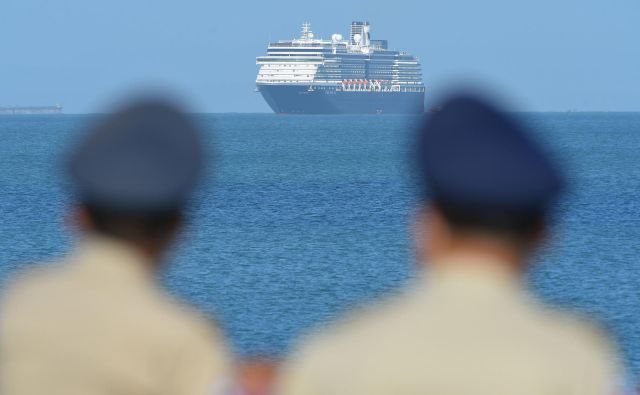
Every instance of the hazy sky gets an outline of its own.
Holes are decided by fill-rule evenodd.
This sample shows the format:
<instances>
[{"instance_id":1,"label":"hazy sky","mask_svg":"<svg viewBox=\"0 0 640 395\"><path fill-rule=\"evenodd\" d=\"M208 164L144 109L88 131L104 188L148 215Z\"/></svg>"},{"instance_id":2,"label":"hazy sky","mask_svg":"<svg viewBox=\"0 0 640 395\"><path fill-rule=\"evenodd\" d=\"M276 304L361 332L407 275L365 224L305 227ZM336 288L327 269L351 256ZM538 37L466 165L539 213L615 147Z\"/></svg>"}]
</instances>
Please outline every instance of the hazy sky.
<instances>
[{"instance_id":1,"label":"hazy sky","mask_svg":"<svg viewBox=\"0 0 640 395\"><path fill-rule=\"evenodd\" d=\"M367 20L372 23L372 38L388 39L391 47L415 53L422 62L425 82L431 93L458 81L470 81L492 86L518 103L518 110L640 110L640 0L496 0L370 1L298 0L294 1L132 0L0 0L0 105L37 105L61 103L67 113L101 111L106 104L129 92L152 88L177 92L199 112L267 112L268 108L254 88L256 73L255 57L265 53L268 40L297 38L301 22L310 21L317 37L328 38L334 31L346 34L351 20Z\"/></svg>"}]
</instances>

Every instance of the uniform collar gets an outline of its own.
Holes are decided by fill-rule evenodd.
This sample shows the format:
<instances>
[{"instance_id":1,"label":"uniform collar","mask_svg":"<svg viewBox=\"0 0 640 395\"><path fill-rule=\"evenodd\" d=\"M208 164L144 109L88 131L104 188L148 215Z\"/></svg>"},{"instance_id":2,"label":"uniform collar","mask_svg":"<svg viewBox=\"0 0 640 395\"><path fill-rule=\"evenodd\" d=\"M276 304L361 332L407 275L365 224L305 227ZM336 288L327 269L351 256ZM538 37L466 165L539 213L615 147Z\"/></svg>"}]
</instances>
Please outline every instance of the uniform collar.
<instances>
[{"instance_id":1,"label":"uniform collar","mask_svg":"<svg viewBox=\"0 0 640 395\"><path fill-rule=\"evenodd\" d=\"M92 234L82 239L77 247L75 252L72 256L72 260L83 272L87 272L98 276L105 281L114 280L121 282L124 281L138 281L148 282L153 280L154 274L152 268L154 263L143 252L134 246L126 242L114 238Z\"/></svg>"},{"instance_id":2,"label":"uniform collar","mask_svg":"<svg viewBox=\"0 0 640 395\"><path fill-rule=\"evenodd\" d=\"M522 278L510 270L508 264L485 257L468 254L460 254L451 256L439 261L437 265L430 265L430 270L425 274L425 279L429 293L434 293L441 296L454 297L460 296L473 303L473 299L510 300L518 299L527 294Z\"/></svg>"}]
</instances>

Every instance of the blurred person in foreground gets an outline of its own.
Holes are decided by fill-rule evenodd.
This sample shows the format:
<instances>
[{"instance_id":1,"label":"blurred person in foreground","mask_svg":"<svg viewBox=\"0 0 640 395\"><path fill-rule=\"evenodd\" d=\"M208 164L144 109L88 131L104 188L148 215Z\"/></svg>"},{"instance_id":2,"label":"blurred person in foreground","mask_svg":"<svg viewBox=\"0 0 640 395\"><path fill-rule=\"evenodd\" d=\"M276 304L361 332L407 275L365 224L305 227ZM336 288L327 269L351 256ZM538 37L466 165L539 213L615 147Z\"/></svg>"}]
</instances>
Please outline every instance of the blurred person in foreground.
<instances>
[{"instance_id":1,"label":"blurred person in foreground","mask_svg":"<svg viewBox=\"0 0 640 395\"><path fill-rule=\"evenodd\" d=\"M46 394L162 394L181 395L212 394L229 375L229 362L220 336L205 319L173 300L162 291L155 278L162 265L164 255L181 228L183 211L203 165L203 153L198 131L183 112L160 100L141 100L102 120L72 155L69 168L78 201L75 214L82 236L75 251L62 262L45 266L24 274L12 284L3 298L0 313L0 393L9 395Z\"/></svg>"},{"instance_id":2,"label":"blurred person in foreground","mask_svg":"<svg viewBox=\"0 0 640 395\"><path fill-rule=\"evenodd\" d=\"M382 304L353 315L343 323L318 334L303 344L285 368L279 384L282 395L468 394L502 395L587 394L608 395L617 393L620 378L616 353L604 335L583 321L540 305L525 289L524 278L530 258L546 234L550 208L563 185L557 169L543 151L530 140L519 125L488 102L473 94L460 94L450 98L438 113L431 115L423 125L418 142L418 170L425 192L416 233L420 260L430 269L413 289Z\"/></svg>"}]
</instances>

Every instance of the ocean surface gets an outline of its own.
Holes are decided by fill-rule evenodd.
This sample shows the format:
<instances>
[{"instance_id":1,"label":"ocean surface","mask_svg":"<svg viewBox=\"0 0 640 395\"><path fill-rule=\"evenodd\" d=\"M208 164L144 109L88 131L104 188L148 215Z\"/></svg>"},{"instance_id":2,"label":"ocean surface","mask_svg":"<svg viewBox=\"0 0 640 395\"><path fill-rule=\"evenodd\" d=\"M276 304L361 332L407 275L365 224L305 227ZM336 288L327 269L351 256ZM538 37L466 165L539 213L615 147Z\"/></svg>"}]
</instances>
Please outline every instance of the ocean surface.
<instances>
[{"instance_id":1,"label":"ocean surface","mask_svg":"<svg viewBox=\"0 0 640 395\"><path fill-rule=\"evenodd\" d=\"M204 128L212 161L201 189L189 212L190 224L173 254L164 280L169 290L216 317L238 353L245 356L270 354L285 355L301 333L367 300L396 290L412 278L416 269L409 233L411 218L416 208L417 196L407 159L417 118L394 116L280 116L268 114L196 115ZM531 285L545 300L592 315L610 330L620 344L630 375L640 375L640 113L529 113L516 115L533 127L535 137L545 142L564 167L570 186L559 206L551 240L537 258L530 277ZM63 256L73 245L73 234L64 219L72 203L63 171L67 151L97 116L0 116L0 281L6 281L16 270Z\"/></svg>"}]
</instances>

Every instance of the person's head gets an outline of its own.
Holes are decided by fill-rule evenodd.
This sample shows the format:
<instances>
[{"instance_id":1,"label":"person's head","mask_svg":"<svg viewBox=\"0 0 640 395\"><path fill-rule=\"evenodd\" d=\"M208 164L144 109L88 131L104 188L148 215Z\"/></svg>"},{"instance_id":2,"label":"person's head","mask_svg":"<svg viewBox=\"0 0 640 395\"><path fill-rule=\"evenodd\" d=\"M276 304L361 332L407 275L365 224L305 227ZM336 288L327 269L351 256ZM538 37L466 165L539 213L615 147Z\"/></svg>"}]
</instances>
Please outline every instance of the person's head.
<instances>
[{"instance_id":1,"label":"person's head","mask_svg":"<svg viewBox=\"0 0 640 395\"><path fill-rule=\"evenodd\" d=\"M440 111L428 117L421 127L418 143L418 170L423 187L423 206L418 227L418 245L425 261L437 264L445 255L461 253L484 254L497 258L495 262L504 262L522 270L527 256L541 241L546 229L550 205L561 190L562 181L557 170L547 155L528 136L523 126L488 102L473 95L462 94L447 100Z\"/></svg>"},{"instance_id":2,"label":"person's head","mask_svg":"<svg viewBox=\"0 0 640 395\"><path fill-rule=\"evenodd\" d=\"M89 133L72 155L69 170L76 192L79 224L84 231L114 238L136 245L155 257L165 249L180 228L184 207L194 187L203 164L202 149L198 131L185 114L172 105L160 100L146 100L132 104L113 114L105 116Z\"/></svg>"},{"instance_id":3,"label":"person's head","mask_svg":"<svg viewBox=\"0 0 640 395\"><path fill-rule=\"evenodd\" d=\"M182 208L178 207L161 211L139 213L121 212L91 204L82 202L77 205L75 215L75 221L83 231L131 243L154 257L166 249L182 226Z\"/></svg>"}]
</instances>

